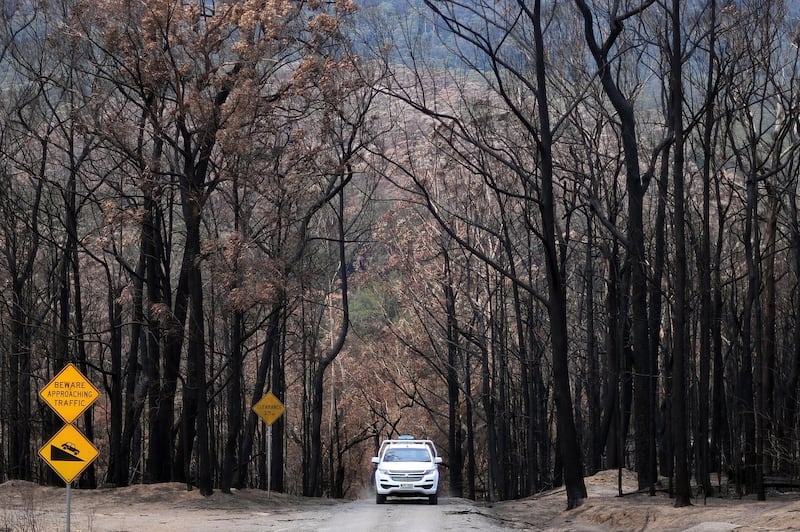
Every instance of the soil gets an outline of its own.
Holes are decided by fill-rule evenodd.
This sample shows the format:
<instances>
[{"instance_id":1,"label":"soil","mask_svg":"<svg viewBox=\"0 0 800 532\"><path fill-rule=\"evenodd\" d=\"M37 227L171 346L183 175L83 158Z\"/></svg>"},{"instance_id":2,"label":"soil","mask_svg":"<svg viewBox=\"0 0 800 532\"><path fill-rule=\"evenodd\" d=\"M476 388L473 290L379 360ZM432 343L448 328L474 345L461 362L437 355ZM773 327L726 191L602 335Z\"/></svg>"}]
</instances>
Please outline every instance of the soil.
<instances>
[{"instance_id":1,"label":"soil","mask_svg":"<svg viewBox=\"0 0 800 532\"><path fill-rule=\"evenodd\" d=\"M606 471L585 479L589 498L578 508L566 512L566 497L562 488L524 499L489 504L441 496L436 507L417 500L390 500L388 504L378 506L366 490L362 499L352 501L306 498L258 490L240 490L228 495L218 491L207 498L181 484L174 483L88 490L70 489L70 531L194 531L219 530L229 532L254 531L347 531L396 530L409 531L469 530L490 531L513 530L556 531L687 531L696 532L800 530L800 493L771 491L765 501L732 496L695 499L690 507L676 508L664 489L653 496L636 492L635 474L624 472L621 479L623 496L619 496L618 471ZM0 531L67 531L66 488L46 487L23 481L10 481L0 485Z\"/></svg>"}]
</instances>

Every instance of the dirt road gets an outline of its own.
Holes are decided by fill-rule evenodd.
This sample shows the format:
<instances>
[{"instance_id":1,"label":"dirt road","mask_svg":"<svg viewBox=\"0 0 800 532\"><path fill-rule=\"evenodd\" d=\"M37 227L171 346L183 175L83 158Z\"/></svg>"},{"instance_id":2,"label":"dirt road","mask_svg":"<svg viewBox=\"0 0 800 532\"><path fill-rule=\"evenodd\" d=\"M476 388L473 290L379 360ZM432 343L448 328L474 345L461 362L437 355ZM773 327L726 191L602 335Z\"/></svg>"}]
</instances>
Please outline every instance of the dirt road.
<instances>
[{"instance_id":1,"label":"dirt road","mask_svg":"<svg viewBox=\"0 0 800 532\"><path fill-rule=\"evenodd\" d=\"M421 532L430 531L497 531L509 529L481 509L466 501L458 499L441 499L439 506L429 506L425 503L400 500L381 505L366 501L357 501L319 510L294 512L278 516L276 520L265 520L256 529L268 531L321 531L337 532L395 531L402 532L417 531Z\"/></svg>"}]
</instances>

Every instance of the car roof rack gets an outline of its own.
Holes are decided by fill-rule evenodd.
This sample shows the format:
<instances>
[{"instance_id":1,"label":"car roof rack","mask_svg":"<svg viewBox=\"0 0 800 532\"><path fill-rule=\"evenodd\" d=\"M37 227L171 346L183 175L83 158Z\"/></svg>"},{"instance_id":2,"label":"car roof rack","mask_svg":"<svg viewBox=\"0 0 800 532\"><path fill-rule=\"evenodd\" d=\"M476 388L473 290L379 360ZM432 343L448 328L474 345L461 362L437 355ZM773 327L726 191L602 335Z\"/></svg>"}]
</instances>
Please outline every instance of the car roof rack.
<instances>
[{"instance_id":1,"label":"car roof rack","mask_svg":"<svg viewBox=\"0 0 800 532\"><path fill-rule=\"evenodd\" d=\"M425 445L430 449L434 458L438 456L438 453L435 445L433 441L429 439L424 439L404 438L402 435L395 439L382 440L377 456L382 457L388 448L392 446L412 446Z\"/></svg>"}]
</instances>

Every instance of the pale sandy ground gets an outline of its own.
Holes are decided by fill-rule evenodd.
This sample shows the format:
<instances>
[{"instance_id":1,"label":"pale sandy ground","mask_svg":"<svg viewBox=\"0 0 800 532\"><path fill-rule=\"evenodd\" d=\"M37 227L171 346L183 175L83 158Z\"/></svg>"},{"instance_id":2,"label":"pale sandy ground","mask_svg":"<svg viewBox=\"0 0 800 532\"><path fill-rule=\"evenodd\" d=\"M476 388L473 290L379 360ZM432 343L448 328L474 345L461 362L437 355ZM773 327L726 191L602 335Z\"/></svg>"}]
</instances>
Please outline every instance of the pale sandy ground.
<instances>
[{"instance_id":1,"label":"pale sandy ground","mask_svg":"<svg viewBox=\"0 0 800 532\"><path fill-rule=\"evenodd\" d=\"M619 496L618 471L603 471L586 479L588 498L583 505L573 511L564 511L565 495L564 490L555 490L527 500L496 504L494 508L498 514L516 523L526 523L530 530L611 531L665 531L718 532L735 530L740 532L761 531L800 530L800 492L788 493L770 492L765 502L757 502L754 497L706 498L694 499L691 507L675 508L672 501L664 491L653 496L635 493L637 485L634 473L624 472L622 480L623 497Z\"/></svg>"},{"instance_id":2,"label":"pale sandy ground","mask_svg":"<svg viewBox=\"0 0 800 532\"><path fill-rule=\"evenodd\" d=\"M617 471L606 471L586 479L589 498L580 508L565 512L566 499L563 490L557 490L519 501L509 501L489 505L441 496L439 506L430 506L414 501L396 501L377 506L370 497L357 501L337 501L296 497L256 490L244 490L228 495L217 492L210 497L202 497L197 490L189 491L181 484L140 485L118 489L72 490L70 520L71 532L126 531L221 531L232 532L255 531L407 531L473 530L482 532L508 530L565 531L685 531L698 532L800 530L800 493L771 492L764 503L753 499L721 498L696 499L690 508L675 508L664 492L651 497L646 494L632 494L636 488L635 476L627 471L623 477L623 497L618 496ZM0 531L66 531L66 492L64 488L44 487L21 481L11 481L0 485Z\"/></svg>"}]
</instances>

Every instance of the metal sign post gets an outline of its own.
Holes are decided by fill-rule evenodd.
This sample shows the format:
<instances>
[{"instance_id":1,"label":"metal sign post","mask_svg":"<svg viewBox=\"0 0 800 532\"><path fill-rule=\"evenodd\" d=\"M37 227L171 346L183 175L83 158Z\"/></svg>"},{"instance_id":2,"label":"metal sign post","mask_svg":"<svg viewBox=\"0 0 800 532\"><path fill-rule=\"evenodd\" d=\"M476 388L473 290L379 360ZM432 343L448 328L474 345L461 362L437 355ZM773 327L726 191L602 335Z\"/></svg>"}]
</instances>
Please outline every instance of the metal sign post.
<instances>
[{"instance_id":1,"label":"metal sign post","mask_svg":"<svg viewBox=\"0 0 800 532\"><path fill-rule=\"evenodd\" d=\"M271 472L272 450L272 443L271 439L272 429L272 425L268 423L267 428L267 497L270 498L271 484Z\"/></svg>"},{"instance_id":2,"label":"metal sign post","mask_svg":"<svg viewBox=\"0 0 800 532\"><path fill-rule=\"evenodd\" d=\"M282 402L270 391L261 398L251 409L267 424L267 496L270 497L271 483L272 438L272 424L285 412L285 408Z\"/></svg>"},{"instance_id":3,"label":"metal sign post","mask_svg":"<svg viewBox=\"0 0 800 532\"><path fill-rule=\"evenodd\" d=\"M70 532L71 526L71 482L66 483L66 532Z\"/></svg>"}]
</instances>

